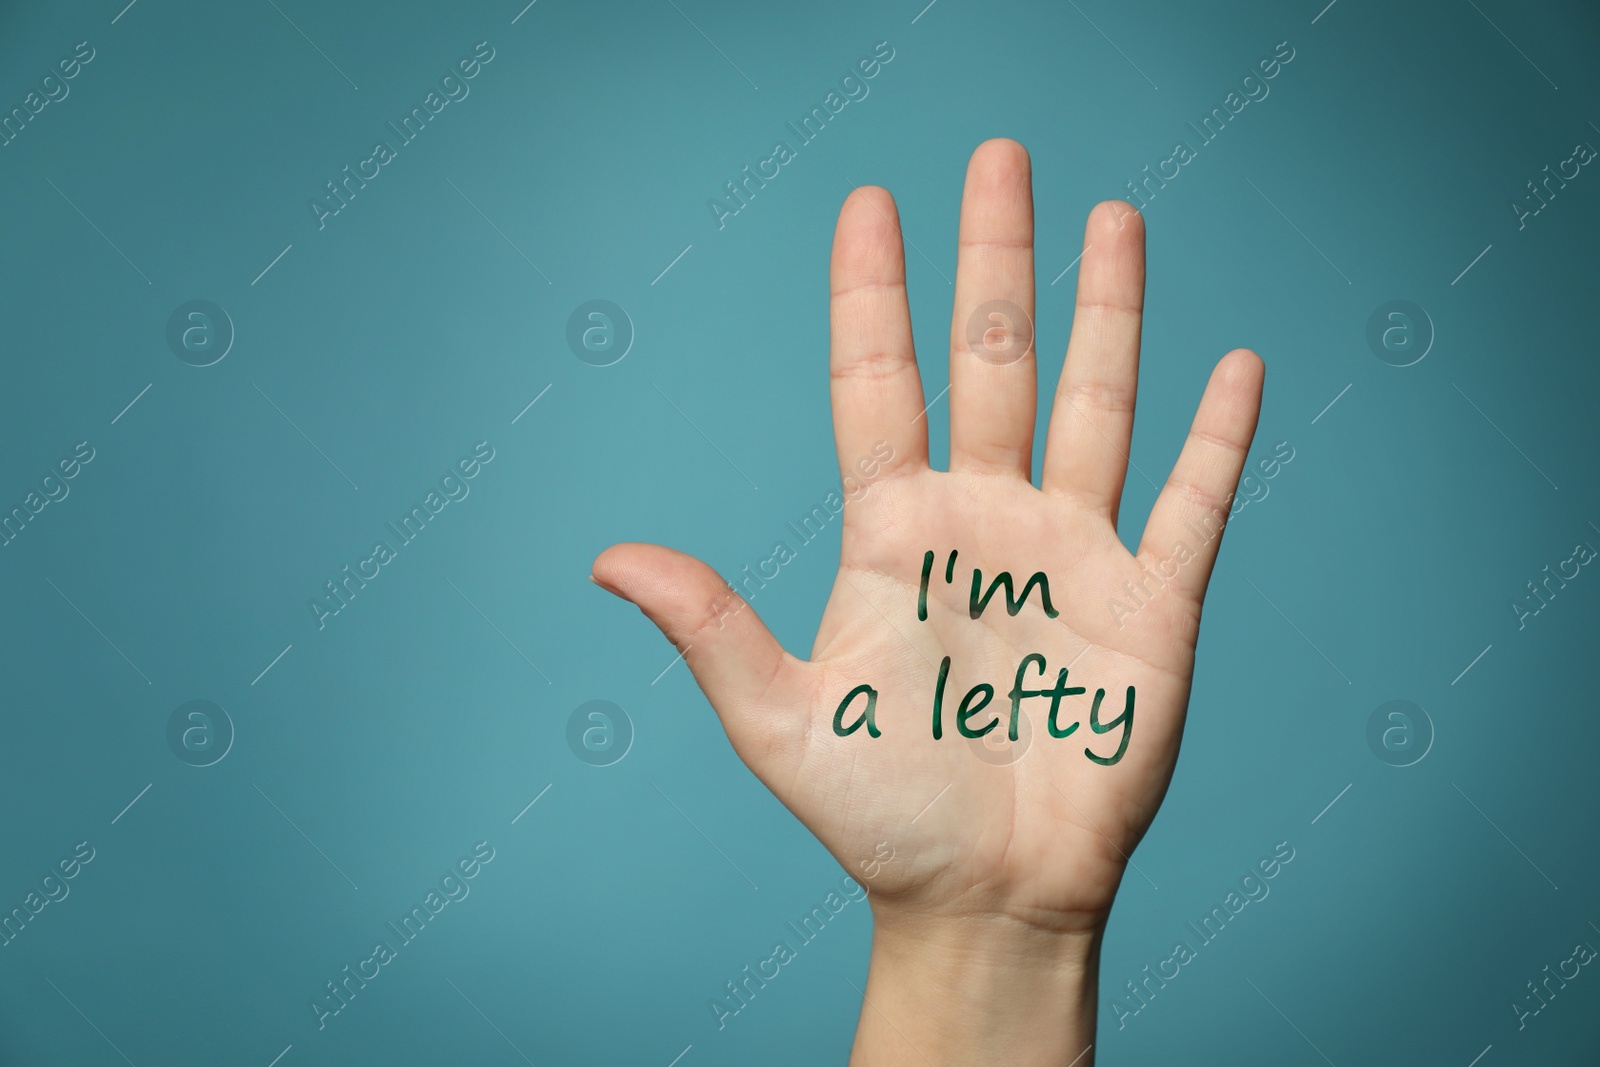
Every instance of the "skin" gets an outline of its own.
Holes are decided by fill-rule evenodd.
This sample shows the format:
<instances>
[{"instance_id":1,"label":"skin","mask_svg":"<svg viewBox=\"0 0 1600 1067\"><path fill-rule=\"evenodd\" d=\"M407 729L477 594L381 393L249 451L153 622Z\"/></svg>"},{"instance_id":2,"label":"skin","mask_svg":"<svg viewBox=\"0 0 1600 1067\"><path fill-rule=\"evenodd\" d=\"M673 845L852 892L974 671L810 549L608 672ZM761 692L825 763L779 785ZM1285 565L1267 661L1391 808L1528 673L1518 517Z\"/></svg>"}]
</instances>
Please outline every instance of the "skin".
<instances>
[{"instance_id":1,"label":"skin","mask_svg":"<svg viewBox=\"0 0 1600 1067\"><path fill-rule=\"evenodd\" d=\"M844 510L840 567L809 661L787 654L755 614L705 563L660 545L616 544L595 559L593 580L639 607L681 651L743 761L870 891L874 922L872 957L852 1065L1092 1064L1100 942L1128 858L1151 823L1173 775L1189 696L1201 605L1221 537L1203 543L1185 525L1224 519L1258 421L1264 366L1252 351L1232 350L1215 366L1178 459L1150 514L1137 554L1129 554L1115 531L1133 424L1144 284L1144 219L1120 200L1098 204L1088 216L1070 342L1054 398L1039 487L1031 483L1037 385L1031 334L1034 300L1031 168L1022 145L999 138L972 154L963 197L950 345L950 470L929 469L923 390L913 349L898 212L887 191L867 186L850 193L839 214L831 265L831 390L840 470L859 479L857 464L885 439L894 456ZM1033 742L1014 763L985 762L956 730L955 708L969 688L987 681L997 695L970 725L1006 730L1017 663L1030 651L1047 657L1045 678L1030 668L1028 688L1048 688L1063 665L1089 695L1064 699L1060 724L1085 723L1065 740L1045 732L1049 699L1024 700ZM981 303L1004 299L1026 311L1015 332L1028 354L1003 366L977 357L967 342L967 322ZM1002 593L975 622L967 616L973 567L985 575L1047 573L1057 618L1046 618L1036 591L1016 617L1006 614ZM879 736L834 734L834 712L847 692L865 681L876 687ZM1122 734L1090 731L1088 702L1103 687L1102 723L1122 713L1126 686L1137 690L1131 743L1119 763L1101 767L1083 754L1112 755ZM953 658L945 695L943 740L931 738L930 712L939 663ZM1106 604L1141 579L1154 595L1118 625ZM923 553L936 551L926 622L916 618ZM1182 541L1194 555L1162 582L1148 578ZM959 550L953 586L942 579L949 549Z\"/></svg>"}]
</instances>

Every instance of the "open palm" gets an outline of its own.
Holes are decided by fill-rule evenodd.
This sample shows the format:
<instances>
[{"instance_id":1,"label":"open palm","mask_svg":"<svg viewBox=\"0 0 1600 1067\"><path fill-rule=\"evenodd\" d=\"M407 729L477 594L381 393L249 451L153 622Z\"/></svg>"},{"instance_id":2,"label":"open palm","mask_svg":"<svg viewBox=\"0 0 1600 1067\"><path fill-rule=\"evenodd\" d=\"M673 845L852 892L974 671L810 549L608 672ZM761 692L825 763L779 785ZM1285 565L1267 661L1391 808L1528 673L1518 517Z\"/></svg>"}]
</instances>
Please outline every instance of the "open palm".
<instances>
[{"instance_id":1,"label":"open palm","mask_svg":"<svg viewBox=\"0 0 1600 1067\"><path fill-rule=\"evenodd\" d=\"M1175 765L1189 693L1201 602L1259 412L1263 364L1247 349L1230 352L1215 368L1178 461L1154 507L1137 554L1127 552L1115 530L1133 422L1144 283L1143 218L1122 202L1101 203L1088 217L1070 342L1051 414L1040 487L1031 482L1036 393L1031 175L1026 151L1013 141L980 145L968 165L950 343L950 471L929 469L924 394L913 350L901 239L894 202L881 188L858 188L840 210L832 261L832 400L840 469L869 486L845 507L840 568L809 662L786 653L749 607L704 563L669 549L636 543L612 546L594 562L595 581L638 605L684 654L743 761L873 894L875 911L936 917L999 916L1045 930L1089 930L1104 922L1130 854L1156 813ZM999 572L1012 574L1018 595L1036 571L1047 575L1053 618L1036 586L1013 615L1003 588L975 620L970 612L975 568L985 593ZM1036 653L1020 680L1030 694L1056 686L1061 667L1084 693L1064 697L1052 722L1049 695L1022 699L1017 741L1008 740L1013 688L1025 657ZM874 726L842 736L834 728L860 721L868 703L862 694L835 720L842 700L863 683L876 691ZM987 682L994 697L964 723L957 720L962 697ZM932 737L934 690L947 656L940 739ZM1136 693L1131 720L1108 729L1127 709L1130 686Z\"/></svg>"}]
</instances>

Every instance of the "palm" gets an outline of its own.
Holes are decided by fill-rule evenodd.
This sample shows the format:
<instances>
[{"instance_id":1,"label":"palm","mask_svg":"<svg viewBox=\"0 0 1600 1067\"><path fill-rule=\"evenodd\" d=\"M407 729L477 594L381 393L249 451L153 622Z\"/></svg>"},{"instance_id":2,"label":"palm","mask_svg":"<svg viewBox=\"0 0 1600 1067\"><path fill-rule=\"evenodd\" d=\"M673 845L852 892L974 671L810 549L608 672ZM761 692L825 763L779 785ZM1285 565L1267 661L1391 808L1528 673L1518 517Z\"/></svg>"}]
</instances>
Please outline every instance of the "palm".
<instances>
[{"instance_id":1,"label":"palm","mask_svg":"<svg viewBox=\"0 0 1600 1067\"><path fill-rule=\"evenodd\" d=\"M1190 674L1187 622L1160 600L1119 629L1104 606L1109 593L1140 577L1138 564L1103 519L1018 479L924 471L873 488L862 498L844 545L839 575L811 659L823 682L811 711L814 727L791 788L778 794L857 876L879 893L971 911L1011 910L1029 921L1058 925L1104 914L1128 854L1147 825L1171 774ZM1108 691L1102 722L1119 715L1126 686L1137 689L1135 728L1124 758L1110 767L1086 759L1085 747L1107 758L1116 750L1121 731L1099 737L1084 725L1062 740L1047 733L1047 700L1024 700L1017 744L1008 743L1009 690L1027 653L1044 655L1049 678L1069 663L1069 683L1089 692L1063 701L1059 728L1084 721L1095 689ZM1045 618L1035 594L1013 618L996 598L976 622L968 618L972 568L988 583L1000 571L1047 574L1058 616ZM864 680L881 690L875 716L884 736L836 736L831 721L839 699ZM954 718L961 694L986 681L997 695L971 725L998 724L979 740L960 737ZM943 739L931 740L932 694L939 665L947 655L952 661L943 703ZM931 547L938 556L925 623L916 618L923 553ZM958 549L955 584L942 581L949 548ZM861 529L897 531L886 535L856 536ZM1042 689L1036 668L1024 683Z\"/></svg>"},{"instance_id":2,"label":"palm","mask_svg":"<svg viewBox=\"0 0 1600 1067\"><path fill-rule=\"evenodd\" d=\"M595 562L596 580L639 604L682 650L744 761L878 899L934 913L1003 913L1050 929L1089 928L1107 913L1128 856L1151 820L1173 772L1188 696L1200 604L1217 545L1193 537L1197 516L1212 526L1239 475L1259 407L1261 364L1251 353L1230 354L1215 372L1178 465L1153 512L1138 555L1128 553L1114 530L1131 428L1143 283L1143 231L1139 217L1104 204L1091 217L1080 271L1077 314L1051 422L1040 489L1030 482L1035 405L1031 200L1026 154L1011 141L982 145L968 170L951 346L951 471L929 470L923 394L912 349L894 204L878 189L854 193L841 213L833 260L833 394L841 468L854 479L885 442L894 453L846 510L840 568L809 662L785 654L753 614L704 564L654 546L616 546ZM1022 701L1018 743L1006 743L1013 682L1030 652L1044 657L1021 684L1045 690L1063 666L1087 694L1062 699L1059 728L1082 724L1064 739L1047 732L1048 697ZM1013 574L1018 592L1035 571L1046 574L1056 617L1046 617L1037 590L1012 617L1001 592L974 621L967 610L975 568L985 590L1001 570ZM968 321L981 305L997 299L1022 310L999 345L1005 360L979 359L968 343ZM835 713L847 693L864 683L874 686L878 735L835 732ZM1121 715L1129 686L1137 693L1133 724L1123 758L1102 766L1084 752L1110 758L1123 734L1091 730L1088 709L1096 689L1106 690L1100 724ZM997 722L983 739L963 737L956 721L961 697L981 682L993 686L993 700L970 720L972 730ZM1153 583L1145 571L1183 541L1194 553L1172 576ZM1107 608L1113 597L1134 608L1123 583L1144 581L1146 603L1130 615ZM940 740L930 733L935 684L947 656ZM917 614L926 551L935 553L924 621ZM844 711L846 726L862 716L864 696Z\"/></svg>"}]
</instances>

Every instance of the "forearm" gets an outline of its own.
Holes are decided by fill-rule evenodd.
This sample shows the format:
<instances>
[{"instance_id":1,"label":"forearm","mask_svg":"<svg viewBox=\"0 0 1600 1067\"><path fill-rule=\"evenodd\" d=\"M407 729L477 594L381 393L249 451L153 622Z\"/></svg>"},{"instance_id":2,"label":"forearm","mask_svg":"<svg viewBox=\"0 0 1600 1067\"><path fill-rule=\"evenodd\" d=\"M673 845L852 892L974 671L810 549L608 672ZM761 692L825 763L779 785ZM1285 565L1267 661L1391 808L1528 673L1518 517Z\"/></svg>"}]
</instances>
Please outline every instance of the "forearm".
<instances>
[{"instance_id":1,"label":"forearm","mask_svg":"<svg viewBox=\"0 0 1600 1067\"><path fill-rule=\"evenodd\" d=\"M923 922L876 919L865 998L850 1061L851 1067L976 1067L993 1064L1022 1067L1092 1067L1101 932L1049 933L1006 919L940 920Z\"/></svg>"}]
</instances>

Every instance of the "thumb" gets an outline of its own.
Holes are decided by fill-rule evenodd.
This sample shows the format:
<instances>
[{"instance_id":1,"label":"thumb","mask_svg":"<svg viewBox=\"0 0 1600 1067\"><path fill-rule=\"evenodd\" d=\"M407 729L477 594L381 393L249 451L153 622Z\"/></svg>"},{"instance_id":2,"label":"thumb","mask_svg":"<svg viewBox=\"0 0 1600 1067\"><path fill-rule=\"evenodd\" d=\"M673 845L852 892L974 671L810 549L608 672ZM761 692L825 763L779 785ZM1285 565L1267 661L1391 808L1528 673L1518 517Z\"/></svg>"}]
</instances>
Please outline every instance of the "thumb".
<instances>
[{"instance_id":1,"label":"thumb","mask_svg":"<svg viewBox=\"0 0 1600 1067\"><path fill-rule=\"evenodd\" d=\"M680 653L715 710L741 759L772 748L777 730L787 725L799 737L810 709L804 693L803 662L787 653L745 600L707 564L685 553L652 544L624 543L608 548L594 560L590 576L602 588L636 605L655 624Z\"/></svg>"}]
</instances>

